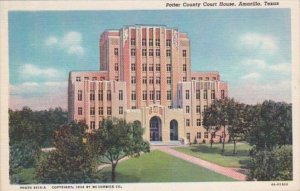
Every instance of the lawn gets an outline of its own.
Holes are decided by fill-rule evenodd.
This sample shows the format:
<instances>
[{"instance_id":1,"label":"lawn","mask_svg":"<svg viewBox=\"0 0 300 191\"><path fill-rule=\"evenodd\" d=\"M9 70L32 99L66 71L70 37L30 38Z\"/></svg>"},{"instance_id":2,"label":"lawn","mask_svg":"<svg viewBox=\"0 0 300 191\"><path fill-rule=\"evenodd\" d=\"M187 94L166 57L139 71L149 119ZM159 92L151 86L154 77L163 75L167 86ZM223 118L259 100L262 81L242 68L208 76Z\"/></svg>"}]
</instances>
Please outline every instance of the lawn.
<instances>
[{"instance_id":1,"label":"lawn","mask_svg":"<svg viewBox=\"0 0 300 191\"><path fill-rule=\"evenodd\" d=\"M35 168L22 168L17 175L19 178L19 182L20 180L19 184L35 184L38 182L35 179Z\"/></svg>"},{"instance_id":2,"label":"lawn","mask_svg":"<svg viewBox=\"0 0 300 191\"><path fill-rule=\"evenodd\" d=\"M206 144L194 145L187 147L183 147L173 148L176 150L196 157L225 167L244 168L246 168L247 164L248 164L250 159L249 155L249 151L251 148L251 146L245 143L238 143L236 149L237 147L237 154L233 156L233 144L225 144L225 152L223 156L221 152L222 146L222 144L213 144L213 149L211 152L210 145L211 144Z\"/></svg>"},{"instance_id":3,"label":"lawn","mask_svg":"<svg viewBox=\"0 0 300 191\"><path fill-rule=\"evenodd\" d=\"M129 159L120 163L117 167L117 173L116 182L192 182L215 181L235 181L235 180L217 173L211 171L207 169L197 166L193 164L169 155L164 153L160 151L154 151L142 155L138 158ZM106 181L110 182L110 168L106 168L100 173L104 173Z\"/></svg>"}]
</instances>

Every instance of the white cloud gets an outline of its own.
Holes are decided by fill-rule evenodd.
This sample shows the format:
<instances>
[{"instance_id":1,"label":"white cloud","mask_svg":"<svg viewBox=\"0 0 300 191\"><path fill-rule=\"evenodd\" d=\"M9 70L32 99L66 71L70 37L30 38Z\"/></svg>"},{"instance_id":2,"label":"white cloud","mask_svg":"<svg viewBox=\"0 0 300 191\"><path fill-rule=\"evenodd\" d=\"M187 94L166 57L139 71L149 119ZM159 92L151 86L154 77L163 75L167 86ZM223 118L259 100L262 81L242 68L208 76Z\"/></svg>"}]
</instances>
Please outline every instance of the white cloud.
<instances>
[{"instance_id":1,"label":"white cloud","mask_svg":"<svg viewBox=\"0 0 300 191\"><path fill-rule=\"evenodd\" d=\"M22 77L26 78L31 77L39 77L50 78L54 78L60 76L60 72L58 70L51 68L41 68L35 65L31 64L24 64L24 65L20 67L19 72L20 73Z\"/></svg>"},{"instance_id":2,"label":"white cloud","mask_svg":"<svg viewBox=\"0 0 300 191\"><path fill-rule=\"evenodd\" d=\"M45 41L45 45L48 46L52 46L58 43L58 39L56 37L52 36L48 37Z\"/></svg>"},{"instance_id":3,"label":"white cloud","mask_svg":"<svg viewBox=\"0 0 300 191\"><path fill-rule=\"evenodd\" d=\"M258 59L248 59L243 61L244 65L245 65L249 68L246 69L252 68L250 69L262 69L266 71L276 72L280 72L282 74L289 74L291 70L291 64L287 63L273 64L268 64L266 61Z\"/></svg>"},{"instance_id":4,"label":"white cloud","mask_svg":"<svg viewBox=\"0 0 300 191\"><path fill-rule=\"evenodd\" d=\"M48 46L57 46L57 47L65 50L68 54L72 55L76 54L74 55L82 56L84 53L84 49L82 46L82 34L76 31L71 31L69 32L68 32L61 37L50 36L45 40L45 44Z\"/></svg>"},{"instance_id":5,"label":"white cloud","mask_svg":"<svg viewBox=\"0 0 300 191\"><path fill-rule=\"evenodd\" d=\"M239 38L239 43L242 48L244 48L254 50L260 50L264 52L265 53L273 53L277 51L278 47L278 46L275 40L272 36L255 33L248 33L241 35Z\"/></svg>"},{"instance_id":6,"label":"white cloud","mask_svg":"<svg viewBox=\"0 0 300 191\"><path fill-rule=\"evenodd\" d=\"M19 84L14 85L10 85L10 98L9 107L12 109L20 109L25 106L29 106L31 108L35 110L41 110L50 108L61 107L65 109L67 108L67 81L61 82L55 82L49 81L41 83L33 82L26 82Z\"/></svg>"},{"instance_id":7,"label":"white cloud","mask_svg":"<svg viewBox=\"0 0 300 191\"><path fill-rule=\"evenodd\" d=\"M245 75L240 78L248 80L250 79L255 80L260 78L261 76L259 73L255 72L251 73Z\"/></svg>"},{"instance_id":8,"label":"white cloud","mask_svg":"<svg viewBox=\"0 0 300 191\"><path fill-rule=\"evenodd\" d=\"M234 97L235 99L244 103L250 104L254 104L263 102L264 100L268 100L270 99L276 101L284 101L290 103L291 101L291 82L287 80L281 80L283 81L275 82L270 82L269 84L265 84L257 82L252 83L246 82L242 84L236 85L238 84L229 86L230 90L229 89L230 97Z\"/></svg>"}]
</instances>

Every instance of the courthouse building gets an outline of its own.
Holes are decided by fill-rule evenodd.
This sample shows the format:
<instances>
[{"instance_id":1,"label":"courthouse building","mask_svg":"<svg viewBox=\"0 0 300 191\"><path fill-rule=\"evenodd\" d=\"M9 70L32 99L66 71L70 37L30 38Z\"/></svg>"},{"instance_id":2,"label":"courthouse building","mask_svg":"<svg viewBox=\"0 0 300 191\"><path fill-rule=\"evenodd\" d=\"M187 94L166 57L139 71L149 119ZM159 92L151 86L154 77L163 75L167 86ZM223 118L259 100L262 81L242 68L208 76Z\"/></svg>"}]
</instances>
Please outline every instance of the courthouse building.
<instances>
[{"instance_id":1,"label":"courthouse building","mask_svg":"<svg viewBox=\"0 0 300 191\"><path fill-rule=\"evenodd\" d=\"M159 25L136 25L132 26L125 26L118 30L107 30L101 35L99 43L100 53L100 71L72 71L69 75L68 103L69 121L78 120L84 120L91 130L101 128L102 120L106 118L125 118L128 122L138 120L145 129L144 134L145 139L152 142L174 143L182 141L186 143L193 142L196 138L197 142L210 139L210 135L202 125L203 111L211 104L214 99L224 99L228 94L227 83L221 81L219 72L209 72L191 71L190 40L187 33L181 32L177 29ZM223 132L219 131L217 135L222 136ZM200 65L201 61L192 60Z\"/></svg>"}]
</instances>

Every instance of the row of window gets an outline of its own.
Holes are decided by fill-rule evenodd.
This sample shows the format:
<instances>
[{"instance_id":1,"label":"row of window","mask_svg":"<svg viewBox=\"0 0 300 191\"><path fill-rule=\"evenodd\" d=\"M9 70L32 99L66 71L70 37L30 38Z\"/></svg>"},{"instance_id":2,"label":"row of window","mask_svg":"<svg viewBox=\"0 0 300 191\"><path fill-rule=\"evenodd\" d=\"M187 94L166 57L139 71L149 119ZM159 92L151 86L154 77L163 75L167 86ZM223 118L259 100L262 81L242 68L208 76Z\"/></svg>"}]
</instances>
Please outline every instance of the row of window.
<instances>
[{"instance_id":1,"label":"row of window","mask_svg":"<svg viewBox=\"0 0 300 191\"><path fill-rule=\"evenodd\" d=\"M201 126L201 119L196 119L196 126ZM190 125L190 119L186 119L186 126L189 127Z\"/></svg>"},{"instance_id":2,"label":"row of window","mask_svg":"<svg viewBox=\"0 0 300 191\"><path fill-rule=\"evenodd\" d=\"M104 113L103 107L98 107L98 115L103 115ZM95 107L90 107L90 115L95 115L96 111L95 112ZM82 107L78 107L78 115L83 115L83 109ZM107 107L107 115L112 115L112 109L111 107ZM119 113L120 115L123 114L123 107L119 107Z\"/></svg>"},{"instance_id":3,"label":"row of window","mask_svg":"<svg viewBox=\"0 0 300 191\"><path fill-rule=\"evenodd\" d=\"M198 139L202 138L201 137L201 132L197 132L196 137ZM191 141L190 137L190 133L187 133L186 135L188 140ZM208 138L208 132L204 132L204 138ZM213 138L214 138L214 137L213 136Z\"/></svg>"},{"instance_id":4,"label":"row of window","mask_svg":"<svg viewBox=\"0 0 300 191\"><path fill-rule=\"evenodd\" d=\"M134 64L131 64L131 71L136 71L136 64L132 63ZM142 71L147 71L147 64L142 64ZM160 64L156 64L156 71L161 71L161 66ZM154 71L154 64L150 64L149 67L149 71ZM170 72L172 68L171 64L167 64L167 71ZM183 70L184 72L187 71L187 65L185 64L183 64ZM118 63L115 63L115 71L118 71L119 67L118 69Z\"/></svg>"},{"instance_id":5,"label":"row of window","mask_svg":"<svg viewBox=\"0 0 300 191\"><path fill-rule=\"evenodd\" d=\"M98 100L101 101L103 100L103 90L98 90ZM83 92L82 90L78 90L78 101L82 101L83 97ZM95 100L95 92L96 91L92 90L90 92L90 100L93 101ZM119 90L118 98L119 100L123 100L123 90ZM109 102L111 99L111 90L107 90L107 93L106 97Z\"/></svg>"},{"instance_id":6,"label":"row of window","mask_svg":"<svg viewBox=\"0 0 300 191\"><path fill-rule=\"evenodd\" d=\"M81 77L79 76L77 76L76 79L77 82L80 82L81 81ZM97 77L92 77L91 79L92 81L96 81L97 79ZM89 80L89 77L84 77L84 80ZM103 77L101 77L100 80L101 81L105 80L105 78Z\"/></svg>"},{"instance_id":7,"label":"row of window","mask_svg":"<svg viewBox=\"0 0 300 191\"><path fill-rule=\"evenodd\" d=\"M208 77L206 77L205 80L208 81L211 79ZM212 80L217 80L217 78L216 77L212 77ZM203 80L203 77L199 77L198 80ZM196 77L192 77L192 80L196 80Z\"/></svg>"},{"instance_id":8,"label":"row of window","mask_svg":"<svg viewBox=\"0 0 300 191\"><path fill-rule=\"evenodd\" d=\"M199 113L197 114L201 113L201 109L200 105L196 105L196 113ZM190 113L190 106L186 106L186 113ZM207 105L204 105L204 109L203 107L204 111L206 111L207 107Z\"/></svg>"},{"instance_id":9,"label":"row of window","mask_svg":"<svg viewBox=\"0 0 300 191\"><path fill-rule=\"evenodd\" d=\"M188 99L186 100L190 99L190 92L191 91L187 90L185 92L185 99ZM208 95L207 90L204 90L203 93L203 99L208 99ZM201 95L200 97L200 90L196 90L196 99L200 99ZM211 99L215 99L215 90L211 90ZM179 99L180 97L180 91L179 93ZM224 91L223 89L222 91Z\"/></svg>"},{"instance_id":10,"label":"row of window","mask_svg":"<svg viewBox=\"0 0 300 191\"><path fill-rule=\"evenodd\" d=\"M136 40L135 38L131 38L130 44L132 45L130 46L135 46L136 44ZM160 45L160 39L155 39L155 46L159 47ZM166 46L169 47L171 46L171 41L172 40L168 39L166 41ZM142 41L142 46L147 46L147 40L143 38ZM153 39L149 39L148 44L149 46L153 46Z\"/></svg>"},{"instance_id":11,"label":"row of window","mask_svg":"<svg viewBox=\"0 0 300 191\"><path fill-rule=\"evenodd\" d=\"M130 53L131 56L136 56L136 50L135 48L131 48ZM148 56L154 56L154 49L148 49ZM155 56L160 56L161 54L161 53L160 49L155 49ZM142 56L147 56L147 49L142 49ZM166 56L169 57L171 56L171 51L172 50L168 49L166 51ZM187 52L186 50L182 50L182 55L183 57L187 57ZM114 55L117 56L118 56L118 48L114 48Z\"/></svg>"}]
</instances>

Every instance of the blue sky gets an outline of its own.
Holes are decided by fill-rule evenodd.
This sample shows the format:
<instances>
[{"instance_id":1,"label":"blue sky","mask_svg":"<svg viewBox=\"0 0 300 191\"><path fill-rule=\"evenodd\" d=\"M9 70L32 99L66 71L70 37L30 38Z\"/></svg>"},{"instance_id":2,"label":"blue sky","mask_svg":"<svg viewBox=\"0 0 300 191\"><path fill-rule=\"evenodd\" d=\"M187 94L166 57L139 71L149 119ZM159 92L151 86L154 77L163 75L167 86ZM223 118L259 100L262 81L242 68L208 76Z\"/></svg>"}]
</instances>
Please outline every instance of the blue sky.
<instances>
[{"instance_id":1,"label":"blue sky","mask_svg":"<svg viewBox=\"0 0 300 191\"><path fill-rule=\"evenodd\" d=\"M100 35L105 29L118 29L125 25L144 24L160 24L178 28L180 31L187 32L191 41L191 56L192 70L213 71L219 71L223 80L229 82L229 95L239 101L252 104L268 99L291 102L291 34L290 9L233 9L229 10L188 10L136 11L37 11L25 12L17 11L9 13L9 47L10 91L10 108L19 109L26 105L37 110L60 106L67 109L67 86L68 72L72 70L99 70L99 52L98 43Z\"/></svg>"}]
</instances>

